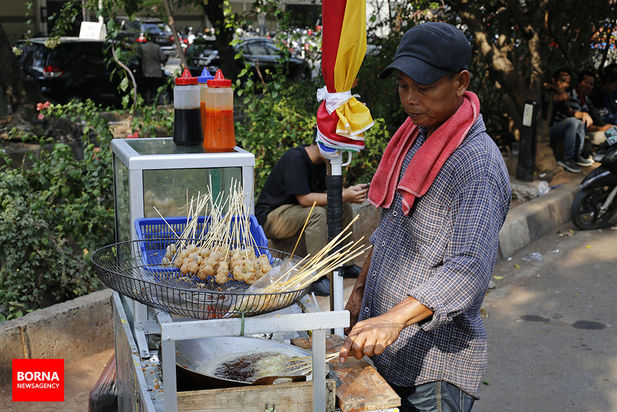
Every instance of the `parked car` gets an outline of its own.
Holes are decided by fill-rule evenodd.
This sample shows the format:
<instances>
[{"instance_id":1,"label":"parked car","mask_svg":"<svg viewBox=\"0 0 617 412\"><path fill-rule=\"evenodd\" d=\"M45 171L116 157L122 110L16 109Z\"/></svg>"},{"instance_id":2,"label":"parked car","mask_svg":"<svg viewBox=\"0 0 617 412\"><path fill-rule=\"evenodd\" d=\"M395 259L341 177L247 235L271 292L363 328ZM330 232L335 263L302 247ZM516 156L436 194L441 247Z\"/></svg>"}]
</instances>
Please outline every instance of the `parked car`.
<instances>
[{"instance_id":1,"label":"parked car","mask_svg":"<svg viewBox=\"0 0 617 412\"><path fill-rule=\"evenodd\" d=\"M19 64L23 72L34 80L43 95L49 99L61 103L66 102L72 98L89 98L98 103L108 105L118 105L121 98L118 88L121 76L111 76L116 64L108 64L110 49L105 41L84 39L73 37L62 37L59 44L52 48L46 46L50 38L42 37L18 42L16 46L22 50L19 60ZM135 56L129 63L138 83L141 84L139 59Z\"/></svg>"},{"instance_id":2,"label":"parked car","mask_svg":"<svg viewBox=\"0 0 617 412\"><path fill-rule=\"evenodd\" d=\"M120 26L120 30L117 37L121 40L132 42L139 42L147 32L152 36L152 40L160 46L164 53L170 56L176 54L174 44L173 33L168 25L158 18L148 17L137 17L132 20L128 17L124 16L120 16L115 19Z\"/></svg>"},{"instance_id":3,"label":"parked car","mask_svg":"<svg viewBox=\"0 0 617 412\"><path fill-rule=\"evenodd\" d=\"M310 77L311 72L308 63L303 59L292 56L287 60L281 58L283 53L271 39L265 38L244 38L239 41L235 47L236 53L241 53L243 58L236 61L240 69L244 67L244 61L248 62L256 75L261 74L266 81L271 79L270 73L275 72L276 68L285 62L286 66L284 71L289 79L305 79ZM198 75L205 66L211 73L215 73L220 66L220 57L214 41L214 39L205 39L201 38L196 40L186 49L186 54L190 70L194 75Z\"/></svg>"},{"instance_id":4,"label":"parked car","mask_svg":"<svg viewBox=\"0 0 617 412\"><path fill-rule=\"evenodd\" d=\"M213 75L219 65L218 54L214 38L204 36L195 38L191 44L187 48L185 52L190 71L194 75L199 75L205 66ZM216 67L213 62L216 59Z\"/></svg>"}]
</instances>

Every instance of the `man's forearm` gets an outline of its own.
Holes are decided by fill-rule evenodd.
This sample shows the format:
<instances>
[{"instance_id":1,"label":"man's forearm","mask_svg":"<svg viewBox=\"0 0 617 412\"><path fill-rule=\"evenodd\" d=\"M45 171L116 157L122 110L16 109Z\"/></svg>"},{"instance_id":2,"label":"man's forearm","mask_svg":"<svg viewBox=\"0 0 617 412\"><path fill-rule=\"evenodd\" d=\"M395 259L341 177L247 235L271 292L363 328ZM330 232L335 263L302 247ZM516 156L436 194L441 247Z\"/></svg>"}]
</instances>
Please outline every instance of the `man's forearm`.
<instances>
[{"instance_id":1,"label":"man's forearm","mask_svg":"<svg viewBox=\"0 0 617 412\"><path fill-rule=\"evenodd\" d=\"M296 195L296 199L301 206L310 207L315 203L316 206L325 206L327 203L327 194L323 193L312 192L307 194L301 195Z\"/></svg>"},{"instance_id":2,"label":"man's forearm","mask_svg":"<svg viewBox=\"0 0 617 412\"><path fill-rule=\"evenodd\" d=\"M396 323L403 325L403 328L419 322L433 315L434 311L428 308L412 297L408 297L396 305L384 315L390 318Z\"/></svg>"}]
</instances>

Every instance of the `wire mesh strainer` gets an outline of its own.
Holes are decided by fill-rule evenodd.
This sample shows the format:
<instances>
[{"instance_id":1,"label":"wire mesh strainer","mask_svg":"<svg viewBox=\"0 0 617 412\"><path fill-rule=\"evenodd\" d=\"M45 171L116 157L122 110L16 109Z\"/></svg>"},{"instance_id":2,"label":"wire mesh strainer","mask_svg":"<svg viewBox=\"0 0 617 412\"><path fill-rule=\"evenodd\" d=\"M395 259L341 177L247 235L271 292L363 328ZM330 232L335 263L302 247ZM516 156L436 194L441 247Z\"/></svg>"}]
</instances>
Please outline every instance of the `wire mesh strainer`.
<instances>
[{"instance_id":1,"label":"wire mesh strainer","mask_svg":"<svg viewBox=\"0 0 617 412\"><path fill-rule=\"evenodd\" d=\"M209 319L245 316L253 316L281 309L295 303L306 293L306 289L277 293L247 293L248 284L231 279L222 284L218 284L210 277L202 281L193 275L184 275L172 264L161 263L168 245L180 241L191 243L192 239L173 239L165 238L140 240L116 243L100 248L93 253L91 259L103 283L117 292L147 305L164 310L177 315L198 319ZM293 256L284 252L267 248L255 247L257 254L266 254L273 268L289 260Z\"/></svg>"}]
</instances>

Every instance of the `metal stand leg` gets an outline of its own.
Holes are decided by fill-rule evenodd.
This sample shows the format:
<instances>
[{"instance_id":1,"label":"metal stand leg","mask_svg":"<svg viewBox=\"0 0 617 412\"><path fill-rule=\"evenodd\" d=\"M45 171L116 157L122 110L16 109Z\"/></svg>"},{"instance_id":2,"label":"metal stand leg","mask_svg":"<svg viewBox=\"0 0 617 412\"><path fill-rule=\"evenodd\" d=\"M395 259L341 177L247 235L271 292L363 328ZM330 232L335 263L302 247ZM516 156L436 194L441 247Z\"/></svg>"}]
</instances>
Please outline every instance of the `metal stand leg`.
<instances>
[{"instance_id":1,"label":"metal stand leg","mask_svg":"<svg viewBox=\"0 0 617 412\"><path fill-rule=\"evenodd\" d=\"M167 412L177 412L177 398L176 375L175 341L171 340L161 341L163 378L163 387L165 396L164 399L164 410Z\"/></svg>"},{"instance_id":2,"label":"metal stand leg","mask_svg":"<svg viewBox=\"0 0 617 412\"><path fill-rule=\"evenodd\" d=\"M333 285L333 311L341 311L345 309L343 304L344 298L343 269L339 268L334 270L332 275ZM344 328L335 328L334 333L340 336L344 336Z\"/></svg>"},{"instance_id":3,"label":"metal stand leg","mask_svg":"<svg viewBox=\"0 0 617 412\"><path fill-rule=\"evenodd\" d=\"M325 339L326 335L326 330L312 330L312 358L313 372L312 376L313 382L313 412L322 412L326 410L326 367L325 363L326 349L326 343Z\"/></svg>"}]
</instances>

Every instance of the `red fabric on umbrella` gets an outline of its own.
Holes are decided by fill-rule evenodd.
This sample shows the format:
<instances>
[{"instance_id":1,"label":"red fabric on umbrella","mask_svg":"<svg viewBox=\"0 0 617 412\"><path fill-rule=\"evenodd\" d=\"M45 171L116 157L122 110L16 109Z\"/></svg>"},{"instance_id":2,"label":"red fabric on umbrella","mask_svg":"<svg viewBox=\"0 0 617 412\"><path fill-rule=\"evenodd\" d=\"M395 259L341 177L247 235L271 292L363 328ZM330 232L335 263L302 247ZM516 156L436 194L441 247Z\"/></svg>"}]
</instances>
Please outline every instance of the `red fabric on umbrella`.
<instances>
[{"instance_id":1,"label":"red fabric on umbrella","mask_svg":"<svg viewBox=\"0 0 617 412\"><path fill-rule=\"evenodd\" d=\"M346 4L346 0L323 0L322 5L322 18L323 22L322 43L322 73L327 88L330 93L336 92L334 82L334 71L337 55L341 34Z\"/></svg>"}]
</instances>

